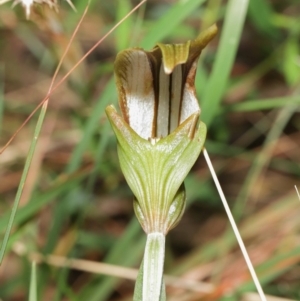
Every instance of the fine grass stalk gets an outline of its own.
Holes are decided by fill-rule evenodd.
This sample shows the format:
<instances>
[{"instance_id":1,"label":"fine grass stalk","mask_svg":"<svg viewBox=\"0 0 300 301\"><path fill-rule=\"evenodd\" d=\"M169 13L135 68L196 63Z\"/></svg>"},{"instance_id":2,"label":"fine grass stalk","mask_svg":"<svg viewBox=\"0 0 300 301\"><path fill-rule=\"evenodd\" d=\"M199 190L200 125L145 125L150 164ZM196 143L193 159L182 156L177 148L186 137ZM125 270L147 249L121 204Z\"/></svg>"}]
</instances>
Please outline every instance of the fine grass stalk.
<instances>
[{"instance_id":1,"label":"fine grass stalk","mask_svg":"<svg viewBox=\"0 0 300 301\"><path fill-rule=\"evenodd\" d=\"M207 151L204 147L203 152L204 156L212 176L217 189L225 209L227 215L235 235L243 255L250 273L255 284L257 290L259 294L261 301L267 301L267 300L261 286L253 266L239 231L227 202L227 201L220 184L217 176L215 172L209 156Z\"/></svg>"}]
</instances>

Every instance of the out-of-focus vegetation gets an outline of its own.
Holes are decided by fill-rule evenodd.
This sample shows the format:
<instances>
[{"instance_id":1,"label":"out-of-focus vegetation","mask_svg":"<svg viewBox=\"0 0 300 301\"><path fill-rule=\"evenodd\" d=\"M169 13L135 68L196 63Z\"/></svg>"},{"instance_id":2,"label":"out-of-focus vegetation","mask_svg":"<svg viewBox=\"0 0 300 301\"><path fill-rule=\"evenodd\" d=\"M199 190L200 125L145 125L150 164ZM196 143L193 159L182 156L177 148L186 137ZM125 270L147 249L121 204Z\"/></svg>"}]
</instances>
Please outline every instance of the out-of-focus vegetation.
<instances>
[{"instance_id":1,"label":"out-of-focus vegetation","mask_svg":"<svg viewBox=\"0 0 300 301\"><path fill-rule=\"evenodd\" d=\"M216 22L221 32L203 53L199 63L196 85L202 111L202 119L208 124L209 130L206 145L266 294L294 300L300 300L300 204L294 186L300 187L300 95L300 40L300 1L234 0L194 0L178 1L167 0L163 1L149 1L130 17L92 53L52 95L48 107L0 271L0 300L28 300L31 262L37 260L37 280L38 300L132 300L135 270L125 270L120 267L137 268L141 260L145 241L132 209L132 195L124 180L118 164L115 141L104 113L105 105L118 102L113 77L113 62L118 51L131 46L151 48L158 42L179 42L194 38L200 30ZM167 237L165 273L173 277L166 278L169 300L259 300L202 155L186 181L188 196L188 206L181 222ZM78 12L73 11L65 1L61 1L58 13L42 5L34 6L28 22L20 5L12 9L10 3L0 6L0 141L2 147L48 92L52 76L87 2L73 0ZM82 55L129 11L136 5L139 1L117 0L111 1L93 1L62 66L60 78L75 65ZM2 243L38 117L36 113L0 156L0 237ZM86 261L64 262L65 256ZM97 264L100 262L112 264L121 269Z\"/></svg>"}]
</instances>

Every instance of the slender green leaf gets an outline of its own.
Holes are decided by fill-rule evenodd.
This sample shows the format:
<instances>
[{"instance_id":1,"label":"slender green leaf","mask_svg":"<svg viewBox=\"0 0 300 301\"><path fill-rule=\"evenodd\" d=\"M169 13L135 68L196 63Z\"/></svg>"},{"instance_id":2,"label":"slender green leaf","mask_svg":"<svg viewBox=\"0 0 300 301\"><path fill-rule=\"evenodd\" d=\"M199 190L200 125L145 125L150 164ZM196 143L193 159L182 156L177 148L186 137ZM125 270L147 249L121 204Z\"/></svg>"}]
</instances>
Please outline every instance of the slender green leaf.
<instances>
[{"instance_id":1,"label":"slender green leaf","mask_svg":"<svg viewBox=\"0 0 300 301\"><path fill-rule=\"evenodd\" d=\"M15 226L18 226L24 222L29 219L41 209L48 204L53 201L57 198L57 196L68 191L82 180L85 175L81 175L72 179L72 178L60 185L53 188L46 192L41 193L34 196L30 202L23 207L19 209L15 217ZM4 231L10 219L11 213L8 212L1 216L0 223L0 232Z\"/></svg>"},{"instance_id":2,"label":"slender green leaf","mask_svg":"<svg viewBox=\"0 0 300 301\"><path fill-rule=\"evenodd\" d=\"M150 49L158 42L162 42L165 37L166 37L185 19L199 6L205 2L205 0L181 0L176 3L159 19L153 25L150 30L145 36L141 42L140 46L146 49Z\"/></svg>"},{"instance_id":3,"label":"slender green leaf","mask_svg":"<svg viewBox=\"0 0 300 301\"><path fill-rule=\"evenodd\" d=\"M104 260L105 263L119 264L123 266L130 266L137 263L142 256L145 243L144 235L141 236L142 232L141 228L136 218L134 216L131 221L127 227L124 234L118 239ZM119 279L112 277L96 277L81 293L79 296L81 300L86 299L90 301L106 300L113 290L119 281ZM127 253L124 257L124 250L131 250Z\"/></svg>"},{"instance_id":4,"label":"slender green leaf","mask_svg":"<svg viewBox=\"0 0 300 301\"><path fill-rule=\"evenodd\" d=\"M116 47L117 51L121 51L129 46L130 36L133 26L132 17L134 16L131 16L125 20L116 30ZM119 20L125 16L132 9L130 1L126 0L118 0L118 5L116 17L116 20Z\"/></svg>"},{"instance_id":5,"label":"slender green leaf","mask_svg":"<svg viewBox=\"0 0 300 301\"><path fill-rule=\"evenodd\" d=\"M4 237L1 248L0 253L0 264L1 264L4 256L6 247L9 237L13 224L21 197L28 173L31 164L35 149L45 116L46 110L47 107L44 105L41 110L36 126L34 133L33 139L31 143L27 158L25 164L16 196L14 202L10 217Z\"/></svg>"},{"instance_id":6,"label":"slender green leaf","mask_svg":"<svg viewBox=\"0 0 300 301\"><path fill-rule=\"evenodd\" d=\"M250 167L246 177L238 195L236 201L233 211L235 214L235 218L237 219L241 217L243 213L251 191L256 185L259 175L265 166L268 165L271 159L270 155L274 150L274 141L277 141L292 116L299 107L295 104L291 106L286 106L282 109L278 113L276 118L272 125L271 129L267 135L262 148L253 161Z\"/></svg>"},{"instance_id":7,"label":"slender green leaf","mask_svg":"<svg viewBox=\"0 0 300 301\"><path fill-rule=\"evenodd\" d=\"M0 63L0 137L2 132L3 127L2 123L3 123L4 103L4 69L4 64Z\"/></svg>"},{"instance_id":8,"label":"slender green leaf","mask_svg":"<svg viewBox=\"0 0 300 301\"><path fill-rule=\"evenodd\" d=\"M209 126L219 109L220 104L225 91L226 87L240 40L243 27L244 24L249 0L230 0L226 10L225 21L222 29L220 42L217 53L212 72L209 79L201 101L202 107L202 120Z\"/></svg>"},{"instance_id":9,"label":"slender green leaf","mask_svg":"<svg viewBox=\"0 0 300 301\"><path fill-rule=\"evenodd\" d=\"M293 265L298 265L300 261L300 247L292 249L292 250L288 249L280 254L275 255L264 262L257 268L257 273L258 271L262 284L269 283L275 279L279 276L288 271ZM253 283L249 281L244 284L240 287L239 291L244 292L254 290Z\"/></svg>"},{"instance_id":10,"label":"slender green leaf","mask_svg":"<svg viewBox=\"0 0 300 301\"><path fill-rule=\"evenodd\" d=\"M67 172L72 172L76 170L80 165L84 153L88 147L96 131L98 132L99 124L100 117L104 115L104 110L108 102L112 102L117 100L115 86L113 78L108 82L105 88L95 106L92 111L91 115L87 121L82 134L82 138L80 142L75 148L67 168ZM106 130L106 136L108 134Z\"/></svg>"},{"instance_id":11,"label":"slender green leaf","mask_svg":"<svg viewBox=\"0 0 300 301\"><path fill-rule=\"evenodd\" d=\"M269 1L263 0L251 0L249 3L249 15L254 25L258 30L266 35L276 38L279 36L279 32L277 28L272 24L272 17L274 13L272 6L272 5Z\"/></svg>"},{"instance_id":12,"label":"slender green leaf","mask_svg":"<svg viewBox=\"0 0 300 301\"><path fill-rule=\"evenodd\" d=\"M285 106L296 105L296 104L300 105L300 100L299 96L285 96L283 97L272 98L266 99L261 99L245 101L243 102L228 106L229 107L224 108L224 110L233 111L237 112L238 111L244 112L248 111L267 110L284 107Z\"/></svg>"}]
</instances>

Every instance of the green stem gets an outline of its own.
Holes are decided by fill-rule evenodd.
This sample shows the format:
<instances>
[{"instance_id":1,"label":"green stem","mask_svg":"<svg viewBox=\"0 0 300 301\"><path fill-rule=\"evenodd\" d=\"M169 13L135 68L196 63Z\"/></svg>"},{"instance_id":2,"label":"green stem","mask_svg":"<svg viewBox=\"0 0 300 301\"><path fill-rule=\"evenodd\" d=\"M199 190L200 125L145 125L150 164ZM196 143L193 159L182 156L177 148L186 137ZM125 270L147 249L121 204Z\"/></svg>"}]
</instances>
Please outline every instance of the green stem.
<instances>
[{"instance_id":1,"label":"green stem","mask_svg":"<svg viewBox=\"0 0 300 301\"><path fill-rule=\"evenodd\" d=\"M163 282L163 272L165 249L165 237L163 233L155 232L147 235L147 239L144 256L143 267L143 301L159 301L161 297L161 290Z\"/></svg>"}]
</instances>

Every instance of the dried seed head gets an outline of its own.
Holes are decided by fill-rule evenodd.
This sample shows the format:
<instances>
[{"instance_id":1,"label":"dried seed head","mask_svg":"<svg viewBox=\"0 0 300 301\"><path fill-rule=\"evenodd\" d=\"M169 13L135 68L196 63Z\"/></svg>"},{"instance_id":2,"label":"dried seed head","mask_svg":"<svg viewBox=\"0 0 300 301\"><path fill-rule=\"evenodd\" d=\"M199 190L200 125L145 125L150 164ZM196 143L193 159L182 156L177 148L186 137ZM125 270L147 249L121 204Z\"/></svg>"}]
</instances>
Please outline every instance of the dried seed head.
<instances>
[{"instance_id":1,"label":"dried seed head","mask_svg":"<svg viewBox=\"0 0 300 301\"><path fill-rule=\"evenodd\" d=\"M52 9L58 10L58 7L57 0L15 0L13 3L13 7L18 4L21 4L25 9L26 14L26 18L28 19L30 15L30 10L32 5L35 4L45 4L49 6ZM71 7L75 10L76 10L71 0L66 0ZM0 5L10 1L12 0L0 0Z\"/></svg>"}]
</instances>

